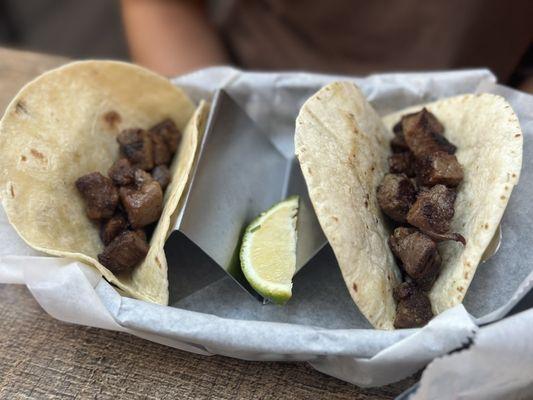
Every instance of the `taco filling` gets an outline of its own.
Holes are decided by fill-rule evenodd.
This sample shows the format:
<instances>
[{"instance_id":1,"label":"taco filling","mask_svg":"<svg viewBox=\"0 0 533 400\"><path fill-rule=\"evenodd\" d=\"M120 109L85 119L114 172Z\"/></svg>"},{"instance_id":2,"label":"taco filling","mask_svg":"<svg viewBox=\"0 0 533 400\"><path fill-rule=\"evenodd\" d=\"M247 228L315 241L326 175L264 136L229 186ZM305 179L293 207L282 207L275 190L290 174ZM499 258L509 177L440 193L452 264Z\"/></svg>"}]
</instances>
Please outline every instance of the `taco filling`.
<instances>
[{"instance_id":1,"label":"taco filling","mask_svg":"<svg viewBox=\"0 0 533 400\"><path fill-rule=\"evenodd\" d=\"M107 177L98 172L93 172L83 175L75 181L76 188L85 201L87 217L100 224L100 238L105 247L97 256L100 263L116 274L130 272L148 255L150 236L154 229L152 225L158 221L162 213L164 192L170 181L170 165L181 138L181 133L171 119L166 119L147 130L135 128L124 129L117 136L120 158L109 168Z\"/></svg>"},{"instance_id":2,"label":"taco filling","mask_svg":"<svg viewBox=\"0 0 533 400\"><path fill-rule=\"evenodd\" d=\"M428 294L440 272L442 260L437 243L448 240L458 241L465 245L466 241L461 234L450 232L450 225L455 212L456 191L464 176L463 168L454 154L458 148L444 137L446 127L430 112L424 107L421 111L405 115L401 119L393 128L394 136L390 143L393 154L388 157L389 171L383 178L377 189L377 200L380 208L392 221L394 228L388 240L389 247L394 255L402 273L402 282L393 289L393 296L397 303L396 314L394 321L394 328L409 328L423 326L434 316Z\"/></svg>"}]
</instances>

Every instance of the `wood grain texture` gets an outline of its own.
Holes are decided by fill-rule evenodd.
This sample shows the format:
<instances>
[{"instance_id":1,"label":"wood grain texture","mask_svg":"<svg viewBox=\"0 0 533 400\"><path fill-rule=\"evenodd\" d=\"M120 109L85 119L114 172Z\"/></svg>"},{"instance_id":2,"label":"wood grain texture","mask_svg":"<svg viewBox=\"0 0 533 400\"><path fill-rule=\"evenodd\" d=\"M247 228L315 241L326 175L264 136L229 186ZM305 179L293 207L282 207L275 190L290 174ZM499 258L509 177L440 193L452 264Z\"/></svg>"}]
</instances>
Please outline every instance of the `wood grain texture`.
<instances>
[{"instance_id":1,"label":"wood grain texture","mask_svg":"<svg viewBox=\"0 0 533 400\"><path fill-rule=\"evenodd\" d=\"M303 363L250 362L220 356L204 357L146 341L126 334L67 324L53 319L42 310L25 287L14 285L0 285L0 399L38 399L45 398L88 399L335 399L391 399L416 382L414 377L396 384L374 389L362 389L320 373ZM23 84L45 70L60 65L66 61L62 58L4 49L0 49L0 107L3 111L11 98Z\"/></svg>"}]
</instances>

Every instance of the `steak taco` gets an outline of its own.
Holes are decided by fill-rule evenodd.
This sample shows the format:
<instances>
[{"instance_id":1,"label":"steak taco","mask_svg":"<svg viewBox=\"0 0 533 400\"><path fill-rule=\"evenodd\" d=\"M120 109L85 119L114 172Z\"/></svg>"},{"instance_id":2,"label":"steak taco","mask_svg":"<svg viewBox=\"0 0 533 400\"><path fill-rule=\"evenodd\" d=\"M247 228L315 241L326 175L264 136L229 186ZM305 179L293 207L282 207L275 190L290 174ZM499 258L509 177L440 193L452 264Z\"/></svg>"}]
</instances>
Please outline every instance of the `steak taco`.
<instances>
[{"instance_id":1,"label":"steak taco","mask_svg":"<svg viewBox=\"0 0 533 400\"><path fill-rule=\"evenodd\" d=\"M323 230L332 247L351 297L372 325L381 329L421 327L435 315L462 302L482 256L497 229L513 188L518 182L522 159L522 134L518 120L511 107L503 98L492 94L462 95L403 110L381 119L356 86L350 83L336 82L321 89L303 105L296 121L295 148L314 208Z\"/></svg>"},{"instance_id":2,"label":"steak taco","mask_svg":"<svg viewBox=\"0 0 533 400\"><path fill-rule=\"evenodd\" d=\"M26 85L10 103L0 123L0 196L9 221L22 238L32 247L48 254L76 259L94 267L125 295L165 305L168 301L167 264L163 247L191 169L205 123L208 107L204 102L197 108L184 92L170 83L167 79L132 64L110 61L85 61L72 63L46 73Z\"/></svg>"}]
</instances>

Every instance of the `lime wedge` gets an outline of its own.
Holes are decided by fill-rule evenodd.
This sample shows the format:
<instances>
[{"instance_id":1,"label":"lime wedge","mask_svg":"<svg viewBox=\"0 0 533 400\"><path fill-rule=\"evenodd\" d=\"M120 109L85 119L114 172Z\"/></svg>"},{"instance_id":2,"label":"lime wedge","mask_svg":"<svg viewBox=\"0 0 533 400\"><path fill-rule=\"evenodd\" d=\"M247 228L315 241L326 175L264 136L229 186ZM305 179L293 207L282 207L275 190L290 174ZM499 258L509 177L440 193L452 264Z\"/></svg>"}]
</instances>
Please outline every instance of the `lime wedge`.
<instances>
[{"instance_id":1,"label":"lime wedge","mask_svg":"<svg viewBox=\"0 0 533 400\"><path fill-rule=\"evenodd\" d=\"M246 278L253 288L262 296L278 304L282 304L288 301L292 294L292 278L295 272L296 262L296 244L297 238L296 225L299 197L293 196L275 205L255 219L246 229L243 238L240 254L241 267Z\"/></svg>"}]
</instances>

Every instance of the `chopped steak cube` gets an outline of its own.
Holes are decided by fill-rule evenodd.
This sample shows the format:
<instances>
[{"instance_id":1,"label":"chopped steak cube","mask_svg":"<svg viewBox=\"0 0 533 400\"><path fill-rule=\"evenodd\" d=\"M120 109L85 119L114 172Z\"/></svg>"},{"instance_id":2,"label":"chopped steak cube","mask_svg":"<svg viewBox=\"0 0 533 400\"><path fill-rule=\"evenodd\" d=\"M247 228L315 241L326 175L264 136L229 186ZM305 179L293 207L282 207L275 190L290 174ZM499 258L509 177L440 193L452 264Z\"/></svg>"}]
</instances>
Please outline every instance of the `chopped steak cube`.
<instances>
[{"instance_id":1,"label":"chopped steak cube","mask_svg":"<svg viewBox=\"0 0 533 400\"><path fill-rule=\"evenodd\" d=\"M143 185L139 189L127 187L120 188L120 199L127 214L130 225L134 229L140 228L150 224L158 220L162 212L163 200L163 195L160 184L154 180Z\"/></svg>"},{"instance_id":2,"label":"chopped steak cube","mask_svg":"<svg viewBox=\"0 0 533 400\"><path fill-rule=\"evenodd\" d=\"M117 189L111 180L98 172L93 172L77 179L75 183L76 187L84 199L86 204L86 213L89 218L95 220L111 218L113 215L117 206L119 197Z\"/></svg>"},{"instance_id":3,"label":"chopped steak cube","mask_svg":"<svg viewBox=\"0 0 533 400\"><path fill-rule=\"evenodd\" d=\"M130 161L133 166L145 170L151 170L154 166L152 141L148 132L141 129L128 129L123 131L117 136L117 140L120 146L120 153Z\"/></svg>"},{"instance_id":4,"label":"chopped steak cube","mask_svg":"<svg viewBox=\"0 0 533 400\"><path fill-rule=\"evenodd\" d=\"M108 268L114 273L122 273L130 271L144 259L148 252L149 248L147 242L139 235L132 231L125 231L120 234L107 246L102 253L97 256L100 263Z\"/></svg>"}]
</instances>

